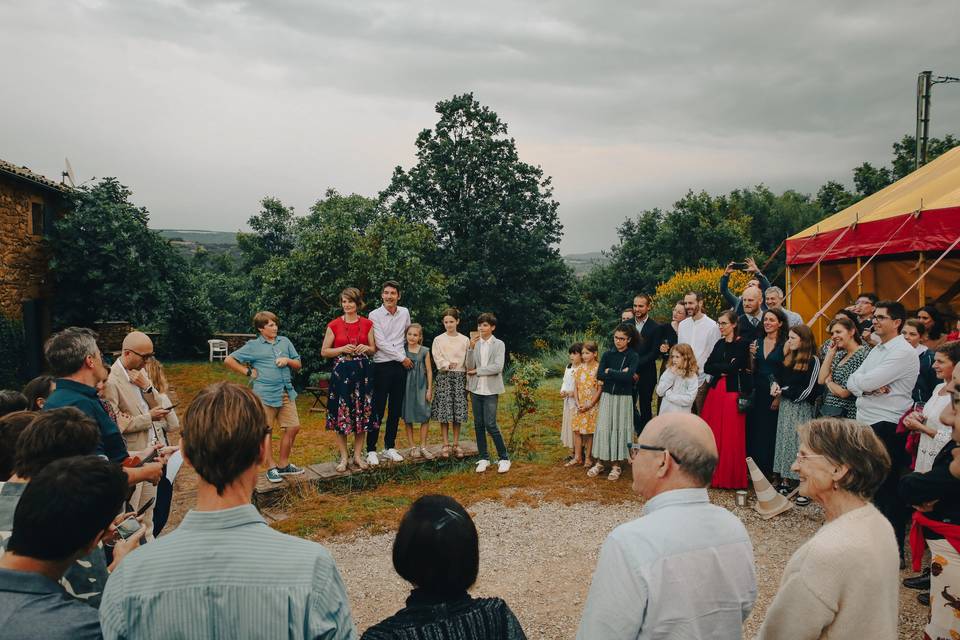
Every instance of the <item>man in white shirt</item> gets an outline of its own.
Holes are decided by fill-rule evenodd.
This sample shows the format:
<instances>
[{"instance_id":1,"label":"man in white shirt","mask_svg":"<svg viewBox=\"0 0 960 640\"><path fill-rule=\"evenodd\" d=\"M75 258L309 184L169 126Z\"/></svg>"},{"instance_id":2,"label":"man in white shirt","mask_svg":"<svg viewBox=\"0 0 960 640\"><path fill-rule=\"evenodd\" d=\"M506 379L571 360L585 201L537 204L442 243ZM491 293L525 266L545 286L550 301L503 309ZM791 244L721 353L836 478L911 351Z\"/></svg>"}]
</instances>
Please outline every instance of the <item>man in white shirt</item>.
<instances>
[{"instance_id":1,"label":"man in white shirt","mask_svg":"<svg viewBox=\"0 0 960 640\"><path fill-rule=\"evenodd\" d=\"M684 295L683 302L688 317L679 323L677 333L678 344L686 344L690 345L695 355L699 370L699 387L696 399L694 403L694 412L698 413L702 408L708 387L709 377L704 372L704 365L715 345L720 339L720 333L717 323L703 313L702 306L703 297L699 292L691 291Z\"/></svg>"},{"instance_id":2,"label":"man in white shirt","mask_svg":"<svg viewBox=\"0 0 960 640\"><path fill-rule=\"evenodd\" d=\"M700 417L682 413L668 413L652 419L630 449L634 491L646 499L641 517L616 528L604 541L576 638L583 640L606 640L660 638L739 638L757 595L752 546L743 523L726 509L710 504L707 491L719 456L710 427Z\"/></svg>"},{"instance_id":3,"label":"man in white shirt","mask_svg":"<svg viewBox=\"0 0 960 640\"><path fill-rule=\"evenodd\" d=\"M377 350L373 356L374 389L373 394L373 412L377 418L377 423L382 425L386 422L383 456L389 460L396 462L404 460L394 447L401 413L407 372L414 365L406 353L406 332L411 323L409 309L397 305L401 295L399 284L394 281L387 281L382 285L381 298L384 304L370 313L369 318L373 324ZM367 432L367 462L372 465L380 464L376 451L379 437L379 428Z\"/></svg>"},{"instance_id":4,"label":"man in white shirt","mask_svg":"<svg viewBox=\"0 0 960 640\"><path fill-rule=\"evenodd\" d=\"M847 380L847 388L857 399L857 420L870 425L883 442L891 459L891 470L873 499L877 507L893 525L902 557L904 545L904 534L908 512L907 506L900 499L897 491L899 478L907 463L905 448L906 434L897 434L897 423L912 404L912 391L919 374L919 360L914 349L899 333L907 316L903 304L892 301L879 301L875 307L872 332L881 342L872 349L862 364Z\"/></svg>"}]
</instances>

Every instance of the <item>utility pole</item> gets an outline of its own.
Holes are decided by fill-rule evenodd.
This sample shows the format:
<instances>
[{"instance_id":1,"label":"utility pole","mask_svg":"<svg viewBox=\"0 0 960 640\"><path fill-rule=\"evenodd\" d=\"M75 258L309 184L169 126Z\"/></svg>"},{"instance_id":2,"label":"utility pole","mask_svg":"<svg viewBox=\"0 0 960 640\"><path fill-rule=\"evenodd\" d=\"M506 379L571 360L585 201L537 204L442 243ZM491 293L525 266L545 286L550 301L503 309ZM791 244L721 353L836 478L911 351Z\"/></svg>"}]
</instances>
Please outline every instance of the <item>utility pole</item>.
<instances>
[{"instance_id":1,"label":"utility pole","mask_svg":"<svg viewBox=\"0 0 960 640\"><path fill-rule=\"evenodd\" d=\"M916 170L926 164L928 155L929 129L932 86L936 84L960 82L960 78L945 76L933 77L932 72L928 70L920 73L918 77L917 90L917 113L915 163Z\"/></svg>"}]
</instances>

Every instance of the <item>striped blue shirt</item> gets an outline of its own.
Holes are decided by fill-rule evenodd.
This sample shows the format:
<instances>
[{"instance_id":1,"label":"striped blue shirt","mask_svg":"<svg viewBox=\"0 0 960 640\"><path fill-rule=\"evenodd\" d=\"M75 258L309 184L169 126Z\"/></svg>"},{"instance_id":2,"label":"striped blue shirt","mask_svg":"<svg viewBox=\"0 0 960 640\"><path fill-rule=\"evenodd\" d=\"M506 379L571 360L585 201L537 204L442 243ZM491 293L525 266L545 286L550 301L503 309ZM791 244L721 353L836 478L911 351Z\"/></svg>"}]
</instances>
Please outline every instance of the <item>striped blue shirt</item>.
<instances>
[{"instance_id":1,"label":"striped blue shirt","mask_svg":"<svg viewBox=\"0 0 960 640\"><path fill-rule=\"evenodd\" d=\"M105 639L159 640L164 639L301 639L350 640L357 638L344 585L330 553L320 544L285 535L270 528L252 504L210 512L190 511L174 532L138 549L125 558L108 581L99 613Z\"/></svg>"}]
</instances>

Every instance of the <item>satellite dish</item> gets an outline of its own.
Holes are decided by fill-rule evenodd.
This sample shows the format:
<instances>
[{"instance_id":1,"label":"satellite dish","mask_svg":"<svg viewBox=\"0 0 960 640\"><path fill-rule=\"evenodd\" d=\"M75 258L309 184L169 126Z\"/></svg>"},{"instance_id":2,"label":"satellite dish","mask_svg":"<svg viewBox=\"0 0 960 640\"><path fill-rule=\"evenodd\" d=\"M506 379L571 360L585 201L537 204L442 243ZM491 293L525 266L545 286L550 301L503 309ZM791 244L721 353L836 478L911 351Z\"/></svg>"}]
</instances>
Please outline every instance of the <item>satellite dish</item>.
<instances>
[{"instance_id":1,"label":"satellite dish","mask_svg":"<svg viewBox=\"0 0 960 640\"><path fill-rule=\"evenodd\" d=\"M68 158L65 157L65 164L66 170L62 173L62 177L67 179L71 187L76 187L76 181L74 172L71 164Z\"/></svg>"}]
</instances>

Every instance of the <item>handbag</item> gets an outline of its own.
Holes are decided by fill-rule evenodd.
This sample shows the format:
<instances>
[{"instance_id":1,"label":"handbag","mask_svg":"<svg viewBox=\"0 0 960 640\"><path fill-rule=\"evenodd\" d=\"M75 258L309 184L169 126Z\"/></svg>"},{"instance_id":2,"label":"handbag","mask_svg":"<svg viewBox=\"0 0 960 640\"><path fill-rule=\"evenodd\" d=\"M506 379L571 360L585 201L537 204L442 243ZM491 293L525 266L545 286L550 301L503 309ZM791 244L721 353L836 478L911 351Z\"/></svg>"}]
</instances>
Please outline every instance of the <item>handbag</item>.
<instances>
[{"instance_id":1,"label":"handbag","mask_svg":"<svg viewBox=\"0 0 960 640\"><path fill-rule=\"evenodd\" d=\"M751 390L746 391L742 379L742 370L738 374L738 379L740 390L738 393L737 404L738 413L746 413L754 406L754 390L751 385Z\"/></svg>"},{"instance_id":2,"label":"handbag","mask_svg":"<svg viewBox=\"0 0 960 640\"><path fill-rule=\"evenodd\" d=\"M820 412L821 415L827 417L841 417L843 414L843 408L838 406L824 403L821 407Z\"/></svg>"}]
</instances>

